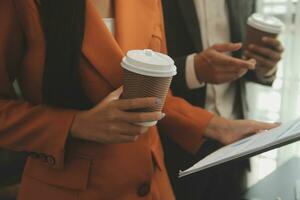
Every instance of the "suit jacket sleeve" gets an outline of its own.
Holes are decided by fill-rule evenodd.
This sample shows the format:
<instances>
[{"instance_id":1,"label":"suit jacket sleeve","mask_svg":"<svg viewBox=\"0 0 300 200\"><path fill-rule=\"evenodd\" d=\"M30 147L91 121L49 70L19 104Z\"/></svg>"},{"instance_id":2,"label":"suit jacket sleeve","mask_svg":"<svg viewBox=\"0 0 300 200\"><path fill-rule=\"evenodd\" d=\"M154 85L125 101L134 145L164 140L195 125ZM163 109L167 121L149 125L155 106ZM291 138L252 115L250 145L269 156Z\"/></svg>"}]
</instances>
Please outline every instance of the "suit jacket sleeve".
<instances>
[{"instance_id":1,"label":"suit jacket sleeve","mask_svg":"<svg viewBox=\"0 0 300 200\"><path fill-rule=\"evenodd\" d=\"M186 80L186 62L187 56L181 56L183 57L176 58L174 59L177 67L177 74L174 78L172 82L172 90L181 90L183 92L189 91L190 90L187 85ZM180 93L180 91L177 92Z\"/></svg>"},{"instance_id":2,"label":"suit jacket sleeve","mask_svg":"<svg viewBox=\"0 0 300 200\"><path fill-rule=\"evenodd\" d=\"M254 82L260 84L267 86L272 86L272 85L276 78L277 70L274 74L267 78L262 79L258 78L255 72L253 71L248 72L245 76L245 79L248 81Z\"/></svg>"},{"instance_id":3,"label":"suit jacket sleeve","mask_svg":"<svg viewBox=\"0 0 300 200\"><path fill-rule=\"evenodd\" d=\"M177 67L177 74L174 78L172 82L171 87L172 90L174 95L182 98L186 100L190 103L195 106L202 107L204 107L206 98L206 83L200 83L197 78L196 73L193 68L194 68L193 63L191 65L191 61L187 59L193 59L193 55L187 55L189 56L184 56L175 58L175 63Z\"/></svg>"},{"instance_id":4,"label":"suit jacket sleeve","mask_svg":"<svg viewBox=\"0 0 300 200\"><path fill-rule=\"evenodd\" d=\"M210 121L213 117L213 114L201 108L193 106L186 101L181 98L175 97L172 94L172 92L169 92L166 101L164 109L166 116L159 124L159 129L160 133L164 134L168 134L171 138L183 148L187 151L192 153L196 153L203 142L204 137L204 133ZM161 30L163 31L162 52L167 53L166 41L163 22L163 16L161 19ZM185 62L184 58L183 57L181 61L177 59L177 62ZM184 76L182 81L185 81ZM178 75L180 76L180 71ZM186 85L185 83L181 85ZM181 77L176 78L178 79Z\"/></svg>"},{"instance_id":5,"label":"suit jacket sleeve","mask_svg":"<svg viewBox=\"0 0 300 200\"><path fill-rule=\"evenodd\" d=\"M46 155L52 159L52 163L48 162L48 164L55 168L63 168L65 145L73 119L75 115L75 111L58 109L53 108L42 105L34 105L25 101L18 100L12 85L12 83L16 78L16 73L12 73L13 69L16 69L21 62L24 46L24 37L22 33L22 29L19 23L13 0L0 0L0 87L0 146L11 150L20 151L33 152Z\"/></svg>"}]
</instances>

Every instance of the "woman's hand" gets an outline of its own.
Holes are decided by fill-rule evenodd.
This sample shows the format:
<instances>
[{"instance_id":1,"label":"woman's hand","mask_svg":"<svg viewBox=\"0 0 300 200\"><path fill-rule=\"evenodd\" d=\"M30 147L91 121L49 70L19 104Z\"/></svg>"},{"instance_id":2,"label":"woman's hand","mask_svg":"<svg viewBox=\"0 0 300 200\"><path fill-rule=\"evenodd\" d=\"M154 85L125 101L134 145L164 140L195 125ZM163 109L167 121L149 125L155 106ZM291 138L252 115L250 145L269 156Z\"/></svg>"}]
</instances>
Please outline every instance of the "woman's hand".
<instances>
[{"instance_id":1,"label":"woman's hand","mask_svg":"<svg viewBox=\"0 0 300 200\"><path fill-rule=\"evenodd\" d=\"M150 128L137 125L135 124L141 122L157 121L163 118L164 114L160 112L150 112L146 113L134 112L127 112L128 110L146 108L153 106L160 103L160 99L154 98L145 98L125 100L118 100L124 89L120 88L113 92L95 107L91 110L79 112L75 118L71 130L71 135L76 138L106 144L124 143L136 141L140 135L146 132Z\"/></svg>"},{"instance_id":2,"label":"woman's hand","mask_svg":"<svg viewBox=\"0 0 300 200\"><path fill-rule=\"evenodd\" d=\"M268 130L274 128L278 126L278 124L268 123L259 122L251 120L229 120L216 116L211 120L211 121L208 126L205 133L206 137L216 140L221 143L225 145L227 145L235 142L248 136L259 133L261 131Z\"/></svg>"}]
</instances>

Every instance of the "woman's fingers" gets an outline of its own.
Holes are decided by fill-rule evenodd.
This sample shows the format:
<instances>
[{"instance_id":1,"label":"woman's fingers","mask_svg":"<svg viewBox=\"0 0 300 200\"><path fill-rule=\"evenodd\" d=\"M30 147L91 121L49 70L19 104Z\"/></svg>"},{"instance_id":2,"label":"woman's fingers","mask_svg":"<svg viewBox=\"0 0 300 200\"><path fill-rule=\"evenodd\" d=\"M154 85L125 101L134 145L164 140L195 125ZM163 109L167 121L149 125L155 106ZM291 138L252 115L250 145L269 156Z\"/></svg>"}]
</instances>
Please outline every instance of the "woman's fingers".
<instances>
[{"instance_id":1,"label":"woman's fingers","mask_svg":"<svg viewBox=\"0 0 300 200\"><path fill-rule=\"evenodd\" d=\"M108 98L114 100L119 99L123 92L123 86L121 86L121 87L111 93L110 94L109 96L108 94Z\"/></svg>"},{"instance_id":2,"label":"woman's fingers","mask_svg":"<svg viewBox=\"0 0 300 200\"><path fill-rule=\"evenodd\" d=\"M144 122L157 121L163 118L164 115L160 112L151 112L147 113L137 112L131 112L127 111L130 110L153 107L164 103L158 98L151 97L123 100L118 100L124 89L120 88L113 92L104 100L94 108L90 110L78 112L72 125L71 134L73 137L85 140L92 141L104 144L111 144L133 142L137 140L140 135L148 131L149 127L145 127L137 125L138 122Z\"/></svg>"},{"instance_id":3,"label":"woman's fingers","mask_svg":"<svg viewBox=\"0 0 300 200\"><path fill-rule=\"evenodd\" d=\"M117 144L126 143L130 143L135 142L138 138L138 136L132 136L122 135L118 135L110 141L108 142L111 144Z\"/></svg>"},{"instance_id":4,"label":"woman's fingers","mask_svg":"<svg viewBox=\"0 0 300 200\"><path fill-rule=\"evenodd\" d=\"M110 103L119 99L123 92L123 86L121 87L116 90L112 92L102 101L95 107L95 109L99 108L100 110L103 106L104 107Z\"/></svg>"},{"instance_id":5,"label":"woman's fingers","mask_svg":"<svg viewBox=\"0 0 300 200\"><path fill-rule=\"evenodd\" d=\"M132 110L137 109L148 108L156 106L161 104L162 102L162 100L158 98L152 97L149 97L145 98L128 99L124 100L118 100L111 103L111 106L118 108L116 109L125 110Z\"/></svg>"},{"instance_id":6,"label":"woman's fingers","mask_svg":"<svg viewBox=\"0 0 300 200\"><path fill-rule=\"evenodd\" d=\"M249 128L250 128L249 132L257 133L265 130L269 130L275 128L279 126L278 123L267 123L255 121L250 120L249 123L250 124Z\"/></svg>"},{"instance_id":7,"label":"woman's fingers","mask_svg":"<svg viewBox=\"0 0 300 200\"><path fill-rule=\"evenodd\" d=\"M248 136L253 135L262 131L269 130L278 127L278 124L274 123L270 123L260 122L252 120L239 120L237 121L233 121L233 123L236 123L236 132L238 133L239 137L243 138Z\"/></svg>"},{"instance_id":8,"label":"woman's fingers","mask_svg":"<svg viewBox=\"0 0 300 200\"><path fill-rule=\"evenodd\" d=\"M149 127L145 127L137 125L125 123L119 123L115 125L115 128L110 129L115 132L117 132L120 134L116 134L112 141L115 143L134 142L139 138L139 136L145 133L149 130Z\"/></svg>"},{"instance_id":9,"label":"woman's fingers","mask_svg":"<svg viewBox=\"0 0 300 200\"><path fill-rule=\"evenodd\" d=\"M121 122L113 125L115 127L111 127L111 131L116 132L117 132L121 135L132 136L138 136L148 131L149 127L145 127L133 124L125 123L126 122Z\"/></svg>"},{"instance_id":10,"label":"woman's fingers","mask_svg":"<svg viewBox=\"0 0 300 200\"><path fill-rule=\"evenodd\" d=\"M230 126L228 126L229 128L227 131L227 133L224 133L224 136L222 142L224 144L230 144L244 138L258 133L262 131L268 130L274 128L275 128L279 125L277 124L260 122L252 120L230 120L229 122Z\"/></svg>"},{"instance_id":11,"label":"woman's fingers","mask_svg":"<svg viewBox=\"0 0 300 200\"><path fill-rule=\"evenodd\" d=\"M123 121L125 121L129 123L139 123L143 122L158 121L164 118L165 114L161 112L131 112L126 112L121 115Z\"/></svg>"}]
</instances>

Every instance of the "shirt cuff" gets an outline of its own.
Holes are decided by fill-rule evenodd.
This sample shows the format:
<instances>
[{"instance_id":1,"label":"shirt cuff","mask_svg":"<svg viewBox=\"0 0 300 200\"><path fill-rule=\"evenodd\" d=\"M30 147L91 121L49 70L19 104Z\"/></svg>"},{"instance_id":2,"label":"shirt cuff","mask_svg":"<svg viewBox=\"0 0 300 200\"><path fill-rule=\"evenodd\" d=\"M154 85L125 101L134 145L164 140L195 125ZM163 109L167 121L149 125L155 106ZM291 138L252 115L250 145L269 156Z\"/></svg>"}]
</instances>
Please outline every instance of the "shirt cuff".
<instances>
[{"instance_id":1,"label":"shirt cuff","mask_svg":"<svg viewBox=\"0 0 300 200\"><path fill-rule=\"evenodd\" d=\"M194 56L197 54L192 54L188 56L187 56L185 68L185 76L187 87L192 90L195 89L197 89L205 86L205 84L203 81L201 84L197 78L194 63Z\"/></svg>"},{"instance_id":2,"label":"shirt cuff","mask_svg":"<svg viewBox=\"0 0 300 200\"><path fill-rule=\"evenodd\" d=\"M268 74L262 75L256 72L256 77L259 81L266 82L270 82L274 81L275 77L276 77L276 73L278 69L277 66L273 68L267 73Z\"/></svg>"}]
</instances>

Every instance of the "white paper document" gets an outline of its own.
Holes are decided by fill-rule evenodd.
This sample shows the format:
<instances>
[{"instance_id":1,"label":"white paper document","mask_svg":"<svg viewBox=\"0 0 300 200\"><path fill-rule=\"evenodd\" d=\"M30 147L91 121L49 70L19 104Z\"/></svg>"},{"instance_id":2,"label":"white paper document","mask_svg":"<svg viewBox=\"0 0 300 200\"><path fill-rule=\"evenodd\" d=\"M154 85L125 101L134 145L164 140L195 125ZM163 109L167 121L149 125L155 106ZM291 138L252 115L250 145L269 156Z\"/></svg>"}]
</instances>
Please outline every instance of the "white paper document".
<instances>
[{"instance_id":1,"label":"white paper document","mask_svg":"<svg viewBox=\"0 0 300 200\"><path fill-rule=\"evenodd\" d=\"M241 158L250 157L264 152L270 150L280 147L293 142L300 140L300 119L287 123L283 124L280 126L271 130L266 131L241 140L234 143L226 146L210 154L206 157L188 169L184 171L179 171L179 177L183 177L203 170L218 165L234 160Z\"/></svg>"}]
</instances>

